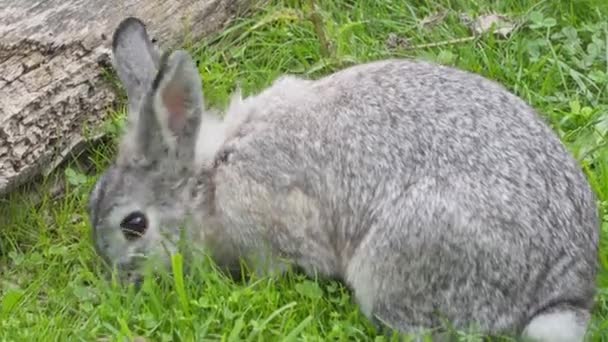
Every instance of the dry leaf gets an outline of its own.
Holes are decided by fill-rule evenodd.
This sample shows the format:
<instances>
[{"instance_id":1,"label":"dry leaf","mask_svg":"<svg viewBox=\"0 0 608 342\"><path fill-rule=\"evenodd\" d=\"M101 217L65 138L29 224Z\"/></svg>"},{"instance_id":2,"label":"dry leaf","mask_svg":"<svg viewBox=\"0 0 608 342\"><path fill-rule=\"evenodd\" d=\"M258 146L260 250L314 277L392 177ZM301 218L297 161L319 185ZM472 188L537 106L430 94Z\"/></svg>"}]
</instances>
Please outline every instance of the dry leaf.
<instances>
[{"instance_id":1,"label":"dry leaf","mask_svg":"<svg viewBox=\"0 0 608 342\"><path fill-rule=\"evenodd\" d=\"M423 18L419 23L420 27L425 28L429 28L437 25L443 21L446 17L447 15L447 11L443 10L428 15Z\"/></svg>"},{"instance_id":2,"label":"dry leaf","mask_svg":"<svg viewBox=\"0 0 608 342\"><path fill-rule=\"evenodd\" d=\"M504 38L508 37L515 29L516 27L515 23L505 16L500 14L490 13L492 14L483 15L478 17L473 21L469 25L474 34L479 35L486 33L491 32L500 36Z\"/></svg>"},{"instance_id":3,"label":"dry leaf","mask_svg":"<svg viewBox=\"0 0 608 342\"><path fill-rule=\"evenodd\" d=\"M473 22L473 18L468 14L464 12L460 12L459 14L458 12L458 17L462 25L469 27L471 26Z\"/></svg>"},{"instance_id":4,"label":"dry leaf","mask_svg":"<svg viewBox=\"0 0 608 342\"><path fill-rule=\"evenodd\" d=\"M408 48L411 46L409 39L402 37L401 37L394 33L389 33L389 34L385 42L386 45L389 49Z\"/></svg>"},{"instance_id":5,"label":"dry leaf","mask_svg":"<svg viewBox=\"0 0 608 342\"><path fill-rule=\"evenodd\" d=\"M132 341L133 342L146 342L149 340L142 336L135 336ZM96 340L98 342L108 342L112 340L108 337L101 337Z\"/></svg>"}]
</instances>

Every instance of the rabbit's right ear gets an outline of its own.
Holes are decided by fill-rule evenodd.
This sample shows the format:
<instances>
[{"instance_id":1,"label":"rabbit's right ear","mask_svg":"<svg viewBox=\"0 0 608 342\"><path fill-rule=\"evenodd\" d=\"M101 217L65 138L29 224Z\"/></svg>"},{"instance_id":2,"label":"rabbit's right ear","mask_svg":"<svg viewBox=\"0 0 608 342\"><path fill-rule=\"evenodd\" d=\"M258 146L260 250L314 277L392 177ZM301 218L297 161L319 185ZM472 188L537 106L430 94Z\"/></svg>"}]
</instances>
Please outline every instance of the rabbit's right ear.
<instances>
[{"instance_id":1,"label":"rabbit's right ear","mask_svg":"<svg viewBox=\"0 0 608 342\"><path fill-rule=\"evenodd\" d=\"M128 17L121 22L114 32L112 40L112 49L114 60L114 67L127 93L129 105L129 110L132 114L137 112L140 101L147 91L157 72L160 58L158 53L150 41L146 28L142 21L134 17Z\"/></svg>"},{"instance_id":2,"label":"rabbit's right ear","mask_svg":"<svg viewBox=\"0 0 608 342\"><path fill-rule=\"evenodd\" d=\"M159 143L168 148L169 153L175 153L180 160L186 163L192 163L194 157L195 143L201 120L204 104L202 82L196 64L189 54L183 50L178 50L170 54L166 53L162 58L159 72L152 85L150 99L154 113L156 126L148 124L144 129L150 135L155 128L160 133L147 138L148 152L152 146Z\"/></svg>"}]
</instances>

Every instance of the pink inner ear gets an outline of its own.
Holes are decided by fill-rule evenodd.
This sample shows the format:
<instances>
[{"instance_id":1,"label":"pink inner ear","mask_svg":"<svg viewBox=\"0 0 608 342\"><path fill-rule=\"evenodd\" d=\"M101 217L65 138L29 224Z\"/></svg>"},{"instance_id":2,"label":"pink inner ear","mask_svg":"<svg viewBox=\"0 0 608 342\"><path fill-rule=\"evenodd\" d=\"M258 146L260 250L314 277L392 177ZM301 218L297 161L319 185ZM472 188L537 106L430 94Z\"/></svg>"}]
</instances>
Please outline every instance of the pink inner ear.
<instances>
[{"instance_id":1,"label":"pink inner ear","mask_svg":"<svg viewBox=\"0 0 608 342\"><path fill-rule=\"evenodd\" d=\"M169 83L163 91L162 100L168 112L168 125L172 133L176 134L184 128L186 121L186 100L184 90L178 85Z\"/></svg>"}]
</instances>

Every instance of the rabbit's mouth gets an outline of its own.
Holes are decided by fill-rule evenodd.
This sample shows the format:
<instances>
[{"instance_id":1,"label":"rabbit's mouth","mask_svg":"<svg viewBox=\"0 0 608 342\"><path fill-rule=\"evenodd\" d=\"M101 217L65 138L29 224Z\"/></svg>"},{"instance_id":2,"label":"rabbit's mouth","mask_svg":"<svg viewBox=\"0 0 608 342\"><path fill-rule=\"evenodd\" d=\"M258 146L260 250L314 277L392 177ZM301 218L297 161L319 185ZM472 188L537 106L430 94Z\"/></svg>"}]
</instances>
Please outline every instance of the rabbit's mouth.
<instances>
[{"instance_id":1,"label":"rabbit's mouth","mask_svg":"<svg viewBox=\"0 0 608 342\"><path fill-rule=\"evenodd\" d=\"M171 273L171 267L165 253L150 251L146 252L140 249L135 253L130 254L127 261L125 259L123 263L119 263L117 269L121 283L127 286L133 285L136 290L140 289L146 278L155 281L159 281L163 274Z\"/></svg>"},{"instance_id":2,"label":"rabbit's mouth","mask_svg":"<svg viewBox=\"0 0 608 342\"><path fill-rule=\"evenodd\" d=\"M142 267L146 263L147 257L142 253L137 253L129 256L128 261L124 261L116 265L119 279L122 284L127 285L133 284L137 290L143 283L144 277L141 271Z\"/></svg>"},{"instance_id":3,"label":"rabbit's mouth","mask_svg":"<svg viewBox=\"0 0 608 342\"><path fill-rule=\"evenodd\" d=\"M133 277L130 282L131 282L136 290L140 290L143 284L144 278L144 277L140 275L137 275Z\"/></svg>"},{"instance_id":4,"label":"rabbit's mouth","mask_svg":"<svg viewBox=\"0 0 608 342\"><path fill-rule=\"evenodd\" d=\"M121 282L122 284L127 286L129 285L133 285L136 290L139 290L143 284L144 279L143 275L133 271L125 271L122 276L121 278Z\"/></svg>"}]
</instances>

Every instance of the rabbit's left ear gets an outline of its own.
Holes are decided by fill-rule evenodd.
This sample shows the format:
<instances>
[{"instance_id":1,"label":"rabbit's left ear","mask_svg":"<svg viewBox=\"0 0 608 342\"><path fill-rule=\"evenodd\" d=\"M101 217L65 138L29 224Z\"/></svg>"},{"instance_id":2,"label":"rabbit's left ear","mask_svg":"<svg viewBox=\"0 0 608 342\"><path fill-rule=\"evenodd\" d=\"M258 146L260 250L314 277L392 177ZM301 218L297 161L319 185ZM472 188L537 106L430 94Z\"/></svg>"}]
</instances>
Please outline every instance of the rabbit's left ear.
<instances>
[{"instance_id":1,"label":"rabbit's left ear","mask_svg":"<svg viewBox=\"0 0 608 342\"><path fill-rule=\"evenodd\" d=\"M136 113L140 102L157 72L159 60L158 53L153 46L148 35L146 28L143 22L137 18L133 17L129 17L120 22L113 35L112 44L113 60L115 69L119 78L127 93L129 103L130 111L132 115Z\"/></svg>"},{"instance_id":2,"label":"rabbit's left ear","mask_svg":"<svg viewBox=\"0 0 608 342\"><path fill-rule=\"evenodd\" d=\"M163 144L169 151L177 153L180 158L186 158L192 160L194 152L196 137L201 119L204 103L201 80L196 65L188 53L182 50L178 50L170 55L164 55L161 61L160 69L152 85L150 96L147 100L149 107L154 113L157 125L148 128L158 128L160 134L154 136L163 140Z\"/></svg>"}]
</instances>

